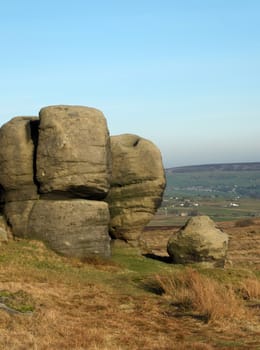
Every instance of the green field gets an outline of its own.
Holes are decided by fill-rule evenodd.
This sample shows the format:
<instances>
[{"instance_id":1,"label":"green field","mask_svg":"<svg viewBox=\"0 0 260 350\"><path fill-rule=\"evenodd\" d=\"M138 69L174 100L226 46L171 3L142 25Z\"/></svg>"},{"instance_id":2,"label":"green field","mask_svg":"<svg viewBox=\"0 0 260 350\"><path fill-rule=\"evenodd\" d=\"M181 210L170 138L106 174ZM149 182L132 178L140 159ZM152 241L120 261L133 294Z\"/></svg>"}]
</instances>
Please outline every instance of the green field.
<instances>
[{"instance_id":1,"label":"green field","mask_svg":"<svg viewBox=\"0 0 260 350\"><path fill-rule=\"evenodd\" d=\"M202 197L223 197L232 199L238 197L243 197L260 198L260 170L252 171L227 171L215 170L213 171L189 172L182 172L182 173L166 171L167 185L165 196L179 196Z\"/></svg>"},{"instance_id":2,"label":"green field","mask_svg":"<svg viewBox=\"0 0 260 350\"><path fill-rule=\"evenodd\" d=\"M175 171L171 169L166 171L167 184L164 195L162 205L154 219L149 225L179 225L184 223L189 216L204 215L208 215L215 221L238 220L244 218L249 218L260 217L260 170L254 169L250 170L239 167L235 170L224 170L219 166L212 167L204 166L201 169L190 167L185 172L185 168Z\"/></svg>"}]
</instances>

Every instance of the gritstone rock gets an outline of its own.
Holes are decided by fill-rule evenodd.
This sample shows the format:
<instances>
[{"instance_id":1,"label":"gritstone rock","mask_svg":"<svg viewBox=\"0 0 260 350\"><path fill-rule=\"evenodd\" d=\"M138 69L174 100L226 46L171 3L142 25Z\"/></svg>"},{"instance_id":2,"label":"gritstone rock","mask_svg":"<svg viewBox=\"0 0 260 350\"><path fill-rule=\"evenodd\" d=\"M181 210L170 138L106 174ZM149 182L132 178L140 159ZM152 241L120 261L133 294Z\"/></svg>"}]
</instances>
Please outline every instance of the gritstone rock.
<instances>
[{"instance_id":1,"label":"gritstone rock","mask_svg":"<svg viewBox=\"0 0 260 350\"><path fill-rule=\"evenodd\" d=\"M190 218L185 226L181 228L178 232L171 237L168 242L167 250L174 263L182 264L195 263L207 263L208 266L223 267L225 262L228 245L228 235L215 227L215 223L207 216L198 216Z\"/></svg>"},{"instance_id":2,"label":"gritstone rock","mask_svg":"<svg viewBox=\"0 0 260 350\"><path fill-rule=\"evenodd\" d=\"M110 238L108 232L108 227L112 237L136 243L144 226L150 221L161 202L165 184L165 178L160 151L153 143L138 136L126 134L110 138L105 117L101 112L93 108L67 105L44 107L40 112L40 118L30 117L16 117L0 128L0 213L4 214L14 236L43 240L52 249L64 255L78 257L99 256L106 257L110 256Z\"/></svg>"},{"instance_id":3,"label":"gritstone rock","mask_svg":"<svg viewBox=\"0 0 260 350\"><path fill-rule=\"evenodd\" d=\"M7 224L4 216L0 215L0 246L2 242L6 243L8 241L8 237L12 234L10 234L10 230Z\"/></svg>"},{"instance_id":4,"label":"gritstone rock","mask_svg":"<svg viewBox=\"0 0 260 350\"><path fill-rule=\"evenodd\" d=\"M11 201L6 203L4 209L4 213L7 220L11 227L12 233L14 236L24 238L28 238L28 222L31 211L33 207L37 201L35 200L26 200L22 201Z\"/></svg>"},{"instance_id":5,"label":"gritstone rock","mask_svg":"<svg viewBox=\"0 0 260 350\"><path fill-rule=\"evenodd\" d=\"M101 112L93 108L74 106L53 106L44 108L40 112L40 120L39 141L37 151L37 179L40 184L40 193L63 192L67 196L83 197L90 199L101 199L105 197L109 189L111 172L110 165L111 160L109 138L106 120Z\"/></svg>"},{"instance_id":6,"label":"gritstone rock","mask_svg":"<svg viewBox=\"0 0 260 350\"><path fill-rule=\"evenodd\" d=\"M5 209L7 218L11 222L13 234L20 237L40 240L44 242L53 250L63 255L81 258L92 256L110 257L110 238L108 232L109 212L107 203L100 201L77 199L70 200L44 200L13 202L7 203Z\"/></svg>"},{"instance_id":7,"label":"gritstone rock","mask_svg":"<svg viewBox=\"0 0 260 350\"><path fill-rule=\"evenodd\" d=\"M156 146L151 142L138 136L129 134L115 136L111 137L112 165L112 176L111 187L107 199L109 206L111 218L110 223L110 233L113 238L117 238L129 241L134 241L138 239L144 226L151 220L157 209L160 206L165 185L165 176L160 152Z\"/></svg>"},{"instance_id":8,"label":"gritstone rock","mask_svg":"<svg viewBox=\"0 0 260 350\"><path fill-rule=\"evenodd\" d=\"M4 201L20 201L38 198L37 189L34 176L35 158L35 149L34 145L37 137L38 119L33 117L16 117L1 127L0 132L0 183L4 190Z\"/></svg>"},{"instance_id":9,"label":"gritstone rock","mask_svg":"<svg viewBox=\"0 0 260 350\"><path fill-rule=\"evenodd\" d=\"M33 238L39 239L45 242L50 248L59 253L66 256L71 256L81 258L85 258L91 256L110 257L110 238L108 232L109 212L107 204L104 202L89 200L74 199L69 201L63 200L58 201L52 200L39 200L33 207L30 216L28 226L28 234Z\"/></svg>"}]
</instances>

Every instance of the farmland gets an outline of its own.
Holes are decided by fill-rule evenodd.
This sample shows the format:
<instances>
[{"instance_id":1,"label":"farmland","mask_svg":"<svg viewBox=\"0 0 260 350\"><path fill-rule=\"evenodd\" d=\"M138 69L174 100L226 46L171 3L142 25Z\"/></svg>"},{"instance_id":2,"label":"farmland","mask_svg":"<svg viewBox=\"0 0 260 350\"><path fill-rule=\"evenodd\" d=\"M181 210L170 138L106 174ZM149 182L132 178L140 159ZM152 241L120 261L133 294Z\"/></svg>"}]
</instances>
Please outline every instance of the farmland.
<instances>
[{"instance_id":1,"label":"farmland","mask_svg":"<svg viewBox=\"0 0 260 350\"><path fill-rule=\"evenodd\" d=\"M241 218L252 218L260 216L260 168L259 163L247 163L243 164L238 164L212 165L176 168L166 170L167 184L163 200L162 205L151 225L179 225L186 221L187 217L199 215L208 215L216 221L222 221L237 220Z\"/></svg>"}]
</instances>

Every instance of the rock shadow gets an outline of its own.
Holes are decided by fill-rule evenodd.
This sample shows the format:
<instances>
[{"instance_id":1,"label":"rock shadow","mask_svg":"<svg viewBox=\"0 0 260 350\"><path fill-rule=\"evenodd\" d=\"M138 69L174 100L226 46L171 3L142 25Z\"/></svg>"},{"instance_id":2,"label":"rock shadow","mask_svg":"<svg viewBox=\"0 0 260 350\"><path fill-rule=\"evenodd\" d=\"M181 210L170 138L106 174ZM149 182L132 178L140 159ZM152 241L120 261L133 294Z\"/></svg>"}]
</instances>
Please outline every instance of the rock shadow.
<instances>
[{"instance_id":1,"label":"rock shadow","mask_svg":"<svg viewBox=\"0 0 260 350\"><path fill-rule=\"evenodd\" d=\"M173 262L171 257L169 256L163 256L157 255L153 253L146 253L148 254L143 254L143 256L149 259L151 259L163 262L168 264L172 264Z\"/></svg>"}]
</instances>

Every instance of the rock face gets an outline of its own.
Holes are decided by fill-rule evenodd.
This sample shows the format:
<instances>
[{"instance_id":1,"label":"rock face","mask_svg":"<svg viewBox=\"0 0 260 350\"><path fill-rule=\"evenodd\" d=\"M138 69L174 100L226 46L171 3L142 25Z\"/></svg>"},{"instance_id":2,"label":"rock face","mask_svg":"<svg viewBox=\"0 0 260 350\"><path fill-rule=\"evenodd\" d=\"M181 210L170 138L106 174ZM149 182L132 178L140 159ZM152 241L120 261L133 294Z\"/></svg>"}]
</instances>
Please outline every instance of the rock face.
<instances>
[{"instance_id":1,"label":"rock face","mask_svg":"<svg viewBox=\"0 0 260 350\"><path fill-rule=\"evenodd\" d=\"M134 135L121 135L110 139L106 121L101 111L92 108L76 106L52 106L41 109L38 117L18 117L5 124L0 130L0 213L3 212L14 236L43 240L52 249L63 255L84 258L90 256L100 256L106 258L110 256L110 243L109 228L113 238L118 238L128 241L137 240L143 227L149 222L161 202L165 181L160 152L151 142ZM5 240L4 230L1 237Z\"/></svg>"},{"instance_id":2,"label":"rock face","mask_svg":"<svg viewBox=\"0 0 260 350\"><path fill-rule=\"evenodd\" d=\"M54 106L43 108L40 112L40 123L39 140L37 150L37 179L40 184L40 193L63 192L74 196L95 199L101 199L105 197L108 191L110 184L110 177L111 173L110 166L111 159L110 154L109 135L107 127L106 120L101 112L93 108L74 106Z\"/></svg>"},{"instance_id":3,"label":"rock face","mask_svg":"<svg viewBox=\"0 0 260 350\"><path fill-rule=\"evenodd\" d=\"M29 236L28 231L28 226L30 214L34 205L39 201L35 200L25 200L23 201L17 201L7 202L5 205L4 212L5 216L11 227L13 235L17 237L26 238Z\"/></svg>"},{"instance_id":4,"label":"rock face","mask_svg":"<svg viewBox=\"0 0 260 350\"><path fill-rule=\"evenodd\" d=\"M5 201L18 201L38 198L37 189L34 179L35 153L34 143L35 137L35 130L37 130L38 118L30 117L16 117L1 127L0 132L0 183L5 191Z\"/></svg>"},{"instance_id":5,"label":"rock face","mask_svg":"<svg viewBox=\"0 0 260 350\"><path fill-rule=\"evenodd\" d=\"M108 234L109 213L108 206L105 202L90 200L74 199L72 200L41 200L36 202L32 209L29 217L27 233L29 238L39 239L45 242L53 250L66 256L72 256L82 258L89 256L101 256L106 258L110 257L110 238Z\"/></svg>"},{"instance_id":6,"label":"rock face","mask_svg":"<svg viewBox=\"0 0 260 350\"><path fill-rule=\"evenodd\" d=\"M110 256L110 237L108 233L109 213L107 202L99 201L78 199L64 200L44 200L19 201L7 203L5 209L6 216L9 222L11 222L13 234L18 237L36 239L43 241L53 250L63 255L81 258L92 256L101 256L106 258Z\"/></svg>"},{"instance_id":7,"label":"rock face","mask_svg":"<svg viewBox=\"0 0 260 350\"><path fill-rule=\"evenodd\" d=\"M112 163L112 173L111 188L106 200L109 204L111 218L110 223L110 233L113 238L117 238L129 241L134 241L138 239L144 226L151 220L157 209L160 206L165 185L165 176L160 152L156 146L151 142L138 136L129 134L122 135L111 137Z\"/></svg>"},{"instance_id":8,"label":"rock face","mask_svg":"<svg viewBox=\"0 0 260 350\"><path fill-rule=\"evenodd\" d=\"M1 215L0 216L0 246L3 243L7 243L8 241L8 237L10 234L10 230L6 222L5 218Z\"/></svg>"},{"instance_id":9,"label":"rock face","mask_svg":"<svg viewBox=\"0 0 260 350\"><path fill-rule=\"evenodd\" d=\"M211 266L218 267L223 267L225 262L228 245L228 235L215 227L215 223L207 216L197 216L190 219L185 226L181 228L178 232L169 239L168 243L167 250L174 263L182 264L193 263L206 263Z\"/></svg>"}]
</instances>

